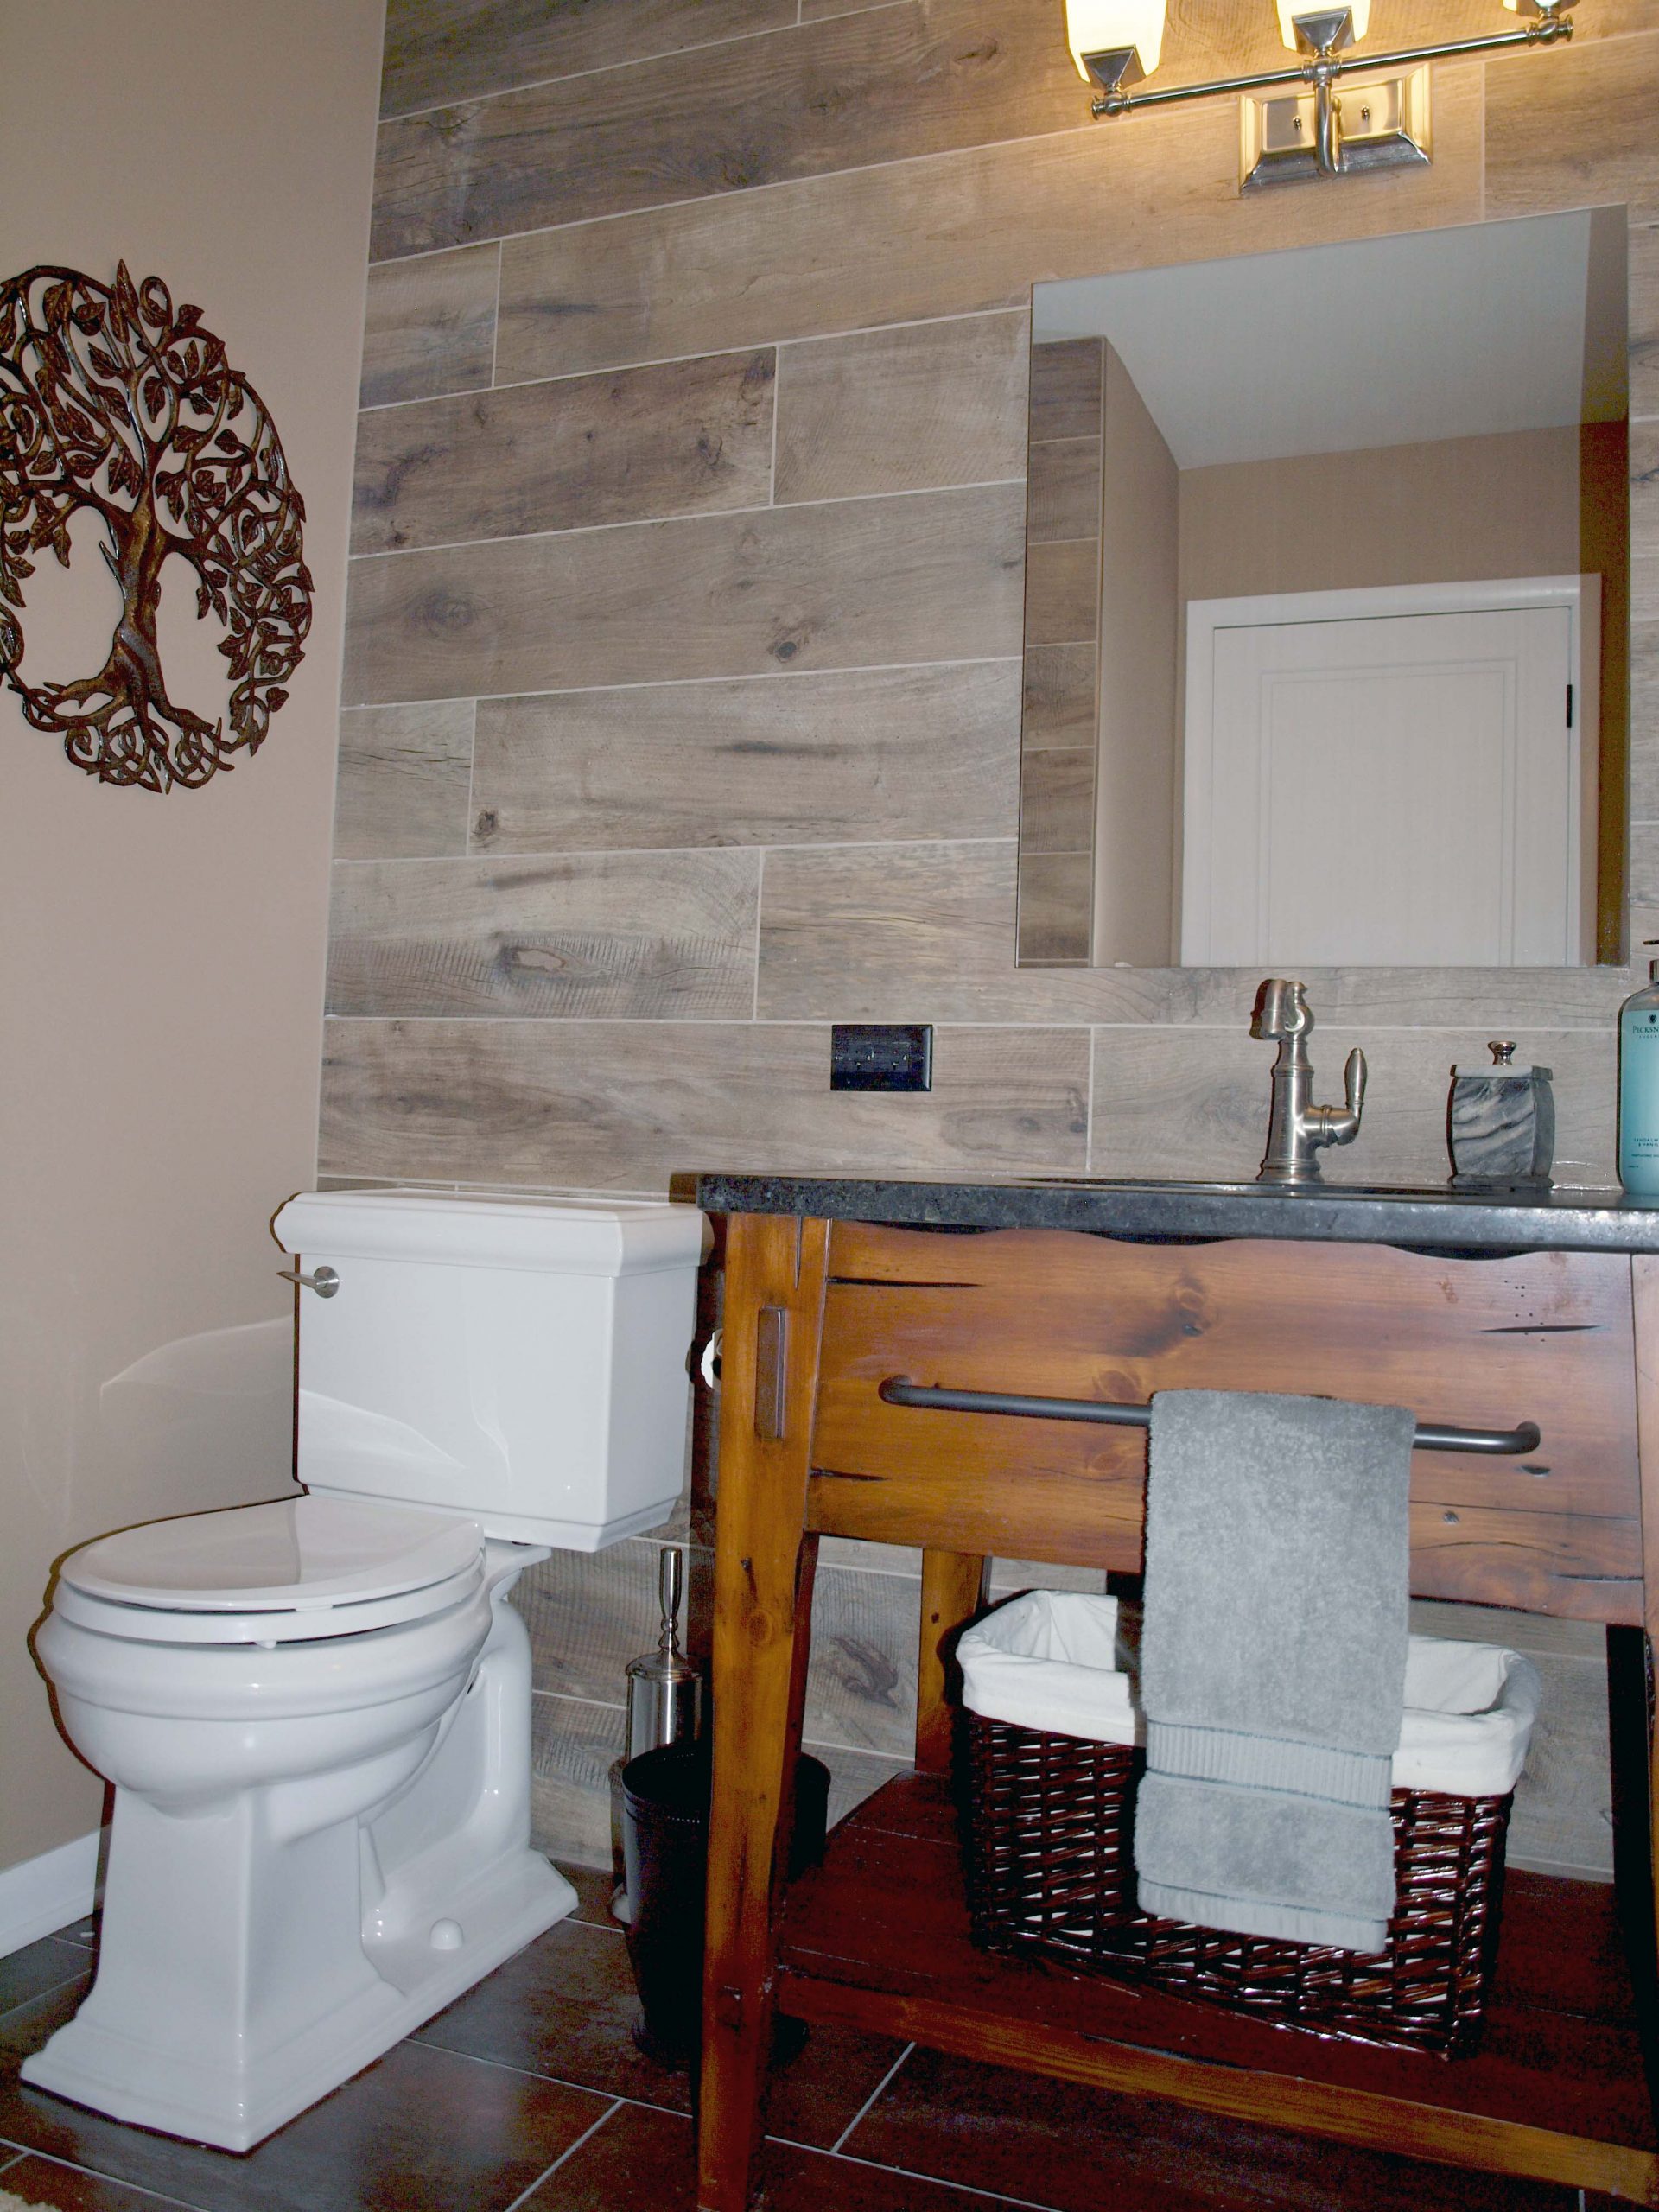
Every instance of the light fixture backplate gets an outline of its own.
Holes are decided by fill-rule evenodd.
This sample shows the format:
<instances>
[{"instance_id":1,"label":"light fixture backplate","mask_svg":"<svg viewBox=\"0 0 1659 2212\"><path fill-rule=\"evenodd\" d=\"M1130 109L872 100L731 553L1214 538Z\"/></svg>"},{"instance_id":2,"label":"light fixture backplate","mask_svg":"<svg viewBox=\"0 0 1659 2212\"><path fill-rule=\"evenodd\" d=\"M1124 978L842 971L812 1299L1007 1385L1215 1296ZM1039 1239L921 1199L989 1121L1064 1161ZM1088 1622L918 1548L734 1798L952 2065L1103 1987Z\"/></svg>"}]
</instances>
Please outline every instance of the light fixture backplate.
<instances>
[{"instance_id":1,"label":"light fixture backplate","mask_svg":"<svg viewBox=\"0 0 1659 2212\"><path fill-rule=\"evenodd\" d=\"M1341 102L1343 175L1404 165L1423 165L1432 159L1430 67L1426 62L1407 71L1372 75L1344 72L1332 95ZM1286 94L1246 93L1241 100L1241 192L1274 183L1300 181L1318 177L1316 98L1312 91Z\"/></svg>"}]
</instances>

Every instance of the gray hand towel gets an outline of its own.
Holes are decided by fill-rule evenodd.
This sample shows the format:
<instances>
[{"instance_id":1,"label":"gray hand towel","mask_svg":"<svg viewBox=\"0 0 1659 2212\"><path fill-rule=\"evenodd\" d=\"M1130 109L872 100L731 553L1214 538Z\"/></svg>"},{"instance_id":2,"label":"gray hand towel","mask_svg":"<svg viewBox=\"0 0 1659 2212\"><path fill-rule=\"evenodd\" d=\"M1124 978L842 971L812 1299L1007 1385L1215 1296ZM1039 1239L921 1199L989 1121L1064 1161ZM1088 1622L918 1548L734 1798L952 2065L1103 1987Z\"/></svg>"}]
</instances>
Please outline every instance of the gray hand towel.
<instances>
[{"instance_id":1,"label":"gray hand towel","mask_svg":"<svg viewBox=\"0 0 1659 2212\"><path fill-rule=\"evenodd\" d=\"M1401 1729L1408 1637L1408 1484L1414 1417L1410 1410L1309 1398L1199 1391L1156 1394L1152 1400L1141 1680L1148 1760L1138 1797L1134 1845L1141 1908L1159 1916L1266 1936L1375 1952L1385 1948L1395 1891L1389 1768Z\"/></svg>"}]
</instances>

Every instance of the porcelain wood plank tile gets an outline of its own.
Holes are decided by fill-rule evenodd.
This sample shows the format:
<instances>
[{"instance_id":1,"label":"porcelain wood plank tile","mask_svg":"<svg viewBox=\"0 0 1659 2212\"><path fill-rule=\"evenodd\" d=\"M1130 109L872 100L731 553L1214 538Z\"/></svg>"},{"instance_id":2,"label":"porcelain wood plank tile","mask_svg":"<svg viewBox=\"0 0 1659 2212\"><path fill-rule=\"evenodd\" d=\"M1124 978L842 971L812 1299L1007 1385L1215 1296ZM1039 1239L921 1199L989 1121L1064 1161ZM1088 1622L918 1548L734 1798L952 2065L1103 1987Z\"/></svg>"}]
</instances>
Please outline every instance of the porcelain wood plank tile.
<instances>
[{"instance_id":1,"label":"porcelain wood plank tile","mask_svg":"<svg viewBox=\"0 0 1659 2212\"><path fill-rule=\"evenodd\" d=\"M658 1563L663 1548L648 1538L633 1538L590 1555L561 1551L524 1572L513 1599L531 1637L537 1692L608 1704L626 1700L626 1669L632 1660L657 1645L659 1630Z\"/></svg>"},{"instance_id":2,"label":"porcelain wood plank tile","mask_svg":"<svg viewBox=\"0 0 1659 2212\"><path fill-rule=\"evenodd\" d=\"M1102 442L1097 436L1032 442L1029 454L1027 543L1101 537Z\"/></svg>"},{"instance_id":3,"label":"porcelain wood plank tile","mask_svg":"<svg viewBox=\"0 0 1659 2212\"><path fill-rule=\"evenodd\" d=\"M167 2212L181 2200L130 2187L73 2167L59 2164L29 2153L10 2164L0 2164L0 2191L5 2191L8 2204L27 2205L32 2212Z\"/></svg>"},{"instance_id":4,"label":"porcelain wood plank tile","mask_svg":"<svg viewBox=\"0 0 1659 2212\"><path fill-rule=\"evenodd\" d=\"M1032 345L1029 386L1029 435L1033 444L1101 435L1104 369L1102 340L1093 337L1040 340Z\"/></svg>"},{"instance_id":5,"label":"porcelain wood plank tile","mask_svg":"<svg viewBox=\"0 0 1659 2212\"><path fill-rule=\"evenodd\" d=\"M1075 127L1078 80L1043 0L906 0L906 4L823 21L781 36L745 39L531 87L381 124L376 168L371 253L376 260L909 157Z\"/></svg>"},{"instance_id":6,"label":"porcelain wood plank tile","mask_svg":"<svg viewBox=\"0 0 1659 2212\"><path fill-rule=\"evenodd\" d=\"M832 1094L828 1090L829 1035L824 1027L713 1023L334 1020L326 1025L321 1171L537 1184L550 1175L581 1188L665 1189L671 1173L703 1168L817 1167L825 1172L874 1172L884 1166L969 1173L1021 1168L1068 1172L1083 1166L1088 1038L1079 1032L983 1028L940 1031L935 1037L934 1090L926 1095Z\"/></svg>"},{"instance_id":7,"label":"porcelain wood plank tile","mask_svg":"<svg viewBox=\"0 0 1659 2212\"><path fill-rule=\"evenodd\" d=\"M360 405L367 408L489 385L493 369L500 250L492 243L370 269L368 274Z\"/></svg>"},{"instance_id":8,"label":"porcelain wood plank tile","mask_svg":"<svg viewBox=\"0 0 1659 2212\"><path fill-rule=\"evenodd\" d=\"M1017 806L1014 750L1019 717L1020 661L1005 661L627 688L483 702L472 786L474 849L505 852L846 842L870 838L1012 836Z\"/></svg>"},{"instance_id":9,"label":"porcelain wood plank tile","mask_svg":"<svg viewBox=\"0 0 1659 2212\"><path fill-rule=\"evenodd\" d=\"M398 2212L505 2212L607 2109L603 2097L405 2042L246 2154L238 2155L147 2133L17 2084L13 2063L0 2083L0 2138L207 2212L365 2212L365 2208L396 2206ZM58 2022L49 1999L37 2009L37 2041Z\"/></svg>"},{"instance_id":10,"label":"porcelain wood plank tile","mask_svg":"<svg viewBox=\"0 0 1659 2212\"><path fill-rule=\"evenodd\" d=\"M1632 623L1630 639L1630 817L1633 823L1659 820L1659 620Z\"/></svg>"},{"instance_id":11,"label":"porcelain wood plank tile","mask_svg":"<svg viewBox=\"0 0 1659 2212\"><path fill-rule=\"evenodd\" d=\"M882 166L752 194L737 194L514 239L505 246L497 378L504 381L1028 303L1033 281L1214 257L1221 237L1241 253L1479 219L1481 83L1478 68L1440 65L1436 77L1434 165L1364 180L1339 194L1236 196L1236 118L1226 102L1136 118L1123 130L1080 124L1051 137Z\"/></svg>"},{"instance_id":12,"label":"porcelain wood plank tile","mask_svg":"<svg viewBox=\"0 0 1659 2212\"><path fill-rule=\"evenodd\" d=\"M1021 959L1084 968L1090 957L1091 909L1093 871L1090 852L1052 854L1025 854L1018 867L1018 946Z\"/></svg>"},{"instance_id":13,"label":"porcelain wood plank tile","mask_svg":"<svg viewBox=\"0 0 1659 2212\"><path fill-rule=\"evenodd\" d=\"M531 1840L549 1855L601 1870L613 1865L610 1767L626 1748L626 1711L623 1704L605 1705L537 1692L531 1698Z\"/></svg>"},{"instance_id":14,"label":"porcelain wood plank tile","mask_svg":"<svg viewBox=\"0 0 1659 2212\"><path fill-rule=\"evenodd\" d=\"M1594 1661L1599 1667L1605 1664L1606 1629L1598 1623L1530 1614L1486 1605L1460 1605L1436 1600L1413 1600L1409 1611L1412 1633L1495 1643L1534 1656L1554 1656Z\"/></svg>"},{"instance_id":15,"label":"porcelain wood plank tile","mask_svg":"<svg viewBox=\"0 0 1659 2212\"><path fill-rule=\"evenodd\" d=\"M794 0L593 0L550 8L544 0L389 0L380 111L388 117L549 79L690 50L706 43L790 26L797 21Z\"/></svg>"},{"instance_id":16,"label":"porcelain wood plank tile","mask_svg":"<svg viewBox=\"0 0 1659 2212\"><path fill-rule=\"evenodd\" d=\"M1628 360L1630 381L1630 412L1633 420L1659 416L1659 223L1633 226L1629 233L1629 308Z\"/></svg>"},{"instance_id":17,"label":"porcelain wood plank tile","mask_svg":"<svg viewBox=\"0 0 1659 2212\"><path fill-rule=\"evenodd\" d=\"M1033 543L1027 549L1026 634L1035 645L1088 642L1097 630L1100 584L1100 544L1090 538L1058 543Z\"/></svg>"},{"instance_id":18,"label":"porcelain wood plank tile","mask_svg":"<svg viewBox=\"0 0 1659 2212\"><path fill-rule=\"evenodd\" d=\"M714 1020L740 1018L750 1013L759 865L751 852L588 855L338 865L330 932L328 1011L355 1015L518 1014L525 1016Z\"/></svg>"},{"instance_id":19,"label":"porcelain wood plank tile","mask_svg":"<svg viewBox=\"0 0 1659 2212\"><path fill-rule=\"evenodd\" d=\"M812 1642L803 1732L812 1740L879 1754L903 1767L912 1761L916 1721L916 1675L919 1629L919 1585L899 1576L821 1566L814 1594Z\"/></svg>"},{"instance_id":20,"label":"porcelain wood plank tile","mask_svg":"<svg viewBox=\"0 0 1659 2212\"><path fill-rule=\"evenodd\" d=\"M1224 1031L1161 1028L1097 1030L1096 1035L1090 1171L1103 1175L1250 1179L1259 1166L1265 1141L1270 1061L1241 1027ZM1321 1096L1337 1095L1345 1053L1357 1043L1366 1050L1370 1069L1363 1128L1355 1145L1323 1164L1325 1183L1433 1185L1450 1173L1444 1132L1451 1066L1470 1052L1470 1032L1394 1031L1381 1034L1321 1016L1312 1051ZM1517 1059L1552 1066L1557 1114L1555 1183L1604 1188L1612 1184L1616 1043L1612 1032L1540 1032L1506 1024L1499 1033L1517 1039Z\"/></svg>"},{"instance_id":21,"label":"porcelain wood plank tile","mask_svg":"<svg viewBox=\"0 0 1659 2212\"><path fill-rule=\"evenodd\" d=\"M1589 41L1554 54L1494 60L1488 67L1485 214L1490 219L1595 202L1624 201L1634 224L1659 221L1659 152L1652 122L1659 105L1659 30L1645 35Z\"/></svg>"},{"instance_id":22,"label":"porcelain wood plank tile","mask_svg":"<svg viewBox=\"0 0 1659 2212\"><path fill-rule=\"evenodd\" d=\"M1579 1878L1612 1879L1613 1861L1605 1663L1602 1659L1537 1654L1534 1660L1543 1682L1543 1696L1525 1770L1517 1785L1507 1847L1509 1861L1516 1866L1553 1869L1573 1866Z\"/></svg>"},{"instance_id":23,"label":"porcelain wood plank tile","mask_svg":"<svg viewBox=\"0 0 1659 2212\"><path fill-rule=\"evenodd\" d=\"M372 412L359 419L354 476L353 550L359 554L764 505L770 497L774 355L764 348L596 376L564 378Z\"/></svg>"},{"instance_id":24,"label":"porcelain wood plank tile","mask_svg":"<svg viewBox=\"0 0 1659 2212\"><path fill-rule=\"evenodd\" d=\"M639 681L757 674L778 670L903 664L1017 653L1020 645L1024 499L1019 486L953 491L735 516L715 516L372 558L353 564L345 693L349 704L423 697L494 695Z\"/></svg>"},{"instance_id":25,"label":"porcelain wood plank tile","mask_svg":"<svg viewBox=\"0 0 1659 2212\"><path fill-rule=\"evenodd\" d=\"M1092 745L1096 735L1096 646L1092 644L1074 643L1052 646L1030 646L1025 653L1021 744L1024 751Z\"/></svg>"},{"instance_id":26,"label":"porcelain wood plank tile","mask_svg":"<svg viewBox=\"0 0 1659 2212\"><path fill-rule=\"evenodd\" d=\"M1025 407L1027 317L1004 313L882 330L789 346L779 353L776 499L779 503L1024 478L1026 471Z\"/></svg>"},{"instance_id":27,"label":"porcelain wood plank tile","mask_svg":"<svg viewBox=\"0 0 1659 2212\"><path fill-rule=\"evenodd\" d=\"M939 842L893 848L872 846L769 854L763 887L759 1010L765 1019L982 1020L1199 1025L1244 1032L1259 976L1253 970L1197 969L1058 970L1014 964L1015 858L1013 845ZM1306 971L1320 1034L1338 1019L1408 1032L1420 1025L1460 1032L1457 1050L1522 1029L1608 1033L1620 1001L1634 986L1630 969L1338 969ZM1652 871L1659 905L1659 851Z\"/></svg>"},{"instance_id":28,"label":"porcelain wood plank tile","mask_svg":"<svg viewBox=\"0 0 1659 2212\"><path fill-rule=\"evenodd\" d=\"M471 701L450 701L434 704L347 709L340 714L334 849L337 859L406 857L462 853L466 848L474 710Z\"/></svg>"},{"instance_id":29,"label":"porcelain wood plank tile","mask_svg":"<svg viewBox=\"0 0 1659 2212\"><path fill-rule=\"evenodd\" d=\"M1021 778L1020 844L1022 854L1032 855L1065 852L1092 852L1096 755L1091 748L1032 751L1024 759Z\"/></svg>"}]
</instances>

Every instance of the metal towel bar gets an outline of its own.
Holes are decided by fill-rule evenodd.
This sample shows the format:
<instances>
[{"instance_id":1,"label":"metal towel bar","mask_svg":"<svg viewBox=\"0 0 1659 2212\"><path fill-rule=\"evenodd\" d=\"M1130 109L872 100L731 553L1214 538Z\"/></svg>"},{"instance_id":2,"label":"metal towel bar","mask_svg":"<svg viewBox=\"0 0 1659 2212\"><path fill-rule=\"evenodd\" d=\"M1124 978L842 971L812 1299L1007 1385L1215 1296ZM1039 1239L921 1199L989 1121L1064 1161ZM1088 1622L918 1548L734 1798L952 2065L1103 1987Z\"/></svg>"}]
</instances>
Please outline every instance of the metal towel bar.
<instances>
[{"instance_id":1,"label":"metal towel bar","mask_svg":"<svg viewBox=\"0 0 1659 2212\"><path fill-rule=\"evenodd\" d=\"M917 1385L905 1376L888 1377L879 1385L879 1395L887 1402L900 1406L1143 1427L1149 1426L1149 1405L978 1391ZM1496 1455L1518 1455L1535 1451L1542 1436L1536 1424L1528 1421L1510 1430L1482 1430L1418 1422L1413 1447Z\"/></svg>"}]
</instances>

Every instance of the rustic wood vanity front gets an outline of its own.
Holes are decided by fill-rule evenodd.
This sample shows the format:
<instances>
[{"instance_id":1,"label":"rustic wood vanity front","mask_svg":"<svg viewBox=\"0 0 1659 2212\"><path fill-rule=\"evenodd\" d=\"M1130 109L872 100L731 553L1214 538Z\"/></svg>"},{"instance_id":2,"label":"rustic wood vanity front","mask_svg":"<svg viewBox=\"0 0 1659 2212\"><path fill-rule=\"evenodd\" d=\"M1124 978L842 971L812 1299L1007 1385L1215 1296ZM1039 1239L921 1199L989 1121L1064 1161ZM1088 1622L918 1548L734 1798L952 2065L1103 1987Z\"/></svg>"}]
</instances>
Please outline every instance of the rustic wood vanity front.
<instances>
[{"instance_id":1,"label":"rustic wood vanity front","mask_svg":"<svg viewBox=\"0 0 1659 2212\"><path fill-rule=\"evenodd\" d=\"M1111 1184L953 1186L706 1176L698 1201L728 1217L714 1662L715 1739L700 2142L702 2212L745 2212L772 2012L901 2036L946 2051L1407 2153L1659 2203L1659 2145L1638 2021L1653 1977L1649 1814L1621 1929L1613 1889L1511 1872L1492 2002L1480 2051L1458 2062L1321 2037L1162 1994L982 1955L969 1943L950 1776L950 1639L981 1602L985 1559L998 1554L1135 1572L1141 1563L1147 1436L1137 1427L890 1402L884 1384L1142 1406L1156 1389L1199 1388L1323 1394L1412 1407L1421 1426L1510 1433L1508 1449L1418 1448L1411 1485L1413 1593L1606 1624L1634 1654L1659 1625L1659 1211L1580 1194L1514 1206L1425 1193L1220 1194ZM868 1800L836 1832L825 1865L785 1894L783 1821L799 1737L817 1538L825 1533L923 1548L916 1769ZM1650 1713L1645 1760L1621 1795L1640 1801L1653 1766Z\"/></svg>"}]
</instances>

